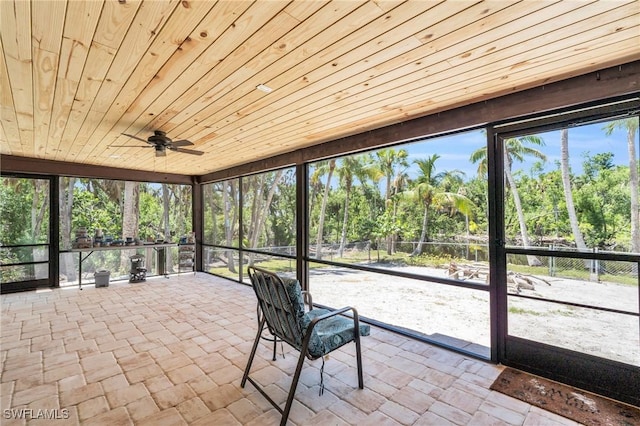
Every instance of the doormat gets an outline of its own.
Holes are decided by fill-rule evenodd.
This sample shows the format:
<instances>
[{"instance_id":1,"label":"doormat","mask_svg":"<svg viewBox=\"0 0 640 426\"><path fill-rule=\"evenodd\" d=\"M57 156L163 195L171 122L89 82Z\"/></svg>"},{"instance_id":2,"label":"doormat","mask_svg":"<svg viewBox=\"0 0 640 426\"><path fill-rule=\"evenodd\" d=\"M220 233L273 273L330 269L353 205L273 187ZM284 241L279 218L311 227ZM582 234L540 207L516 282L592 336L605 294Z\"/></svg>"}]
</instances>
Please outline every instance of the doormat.
<instances>
[{"instance_id":1,"label":"doormat","mask_svg":"<svg viewBox=\"0 0 640 426\"><path fill-rule=\"evenodd\" d=\"M556 382L507 367L498 377L490 388L494 390L583 424L591 426L618 425L623 426L640 425L640 409L633 406L622 403Z\"/></svg>"}]
</instances>

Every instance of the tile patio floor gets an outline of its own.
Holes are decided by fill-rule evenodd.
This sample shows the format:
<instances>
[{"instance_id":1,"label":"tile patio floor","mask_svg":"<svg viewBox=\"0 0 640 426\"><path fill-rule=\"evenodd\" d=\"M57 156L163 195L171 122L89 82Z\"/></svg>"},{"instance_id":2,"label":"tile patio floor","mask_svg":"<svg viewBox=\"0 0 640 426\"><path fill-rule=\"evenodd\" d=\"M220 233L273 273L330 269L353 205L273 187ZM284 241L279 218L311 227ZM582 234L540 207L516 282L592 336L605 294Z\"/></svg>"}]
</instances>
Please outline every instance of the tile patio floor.
<instances>
[{"instance_id":1,"label":"tile patio floor","mask_svg":"<svg viewBox=\"0 0 640 426\"><path fill-rule=\"evenodd\" d=\"M256 329L255 297L251 288L205 274L150 278L146 283L113 283L107 288L84 287L2 295L1 359L2 363L1 389L2 425L26 424L81 425L277 425L281 417L249 383L242 390L240 381ZM289 422L298 425L534 425L577 424L568 420L488 389L502 368L372 327L371 336L362 338L365 390L356 389L355 346L350 344L333 353L325 363L325 395L318 397L320 361L306 361ZM271 347L261 344L251 373L277 401L283 402L295 367L296 353L286 347L276 362L271 361ZM31 415L69 417L57 420L25 419Z\"/></svg>"}]
</instances>

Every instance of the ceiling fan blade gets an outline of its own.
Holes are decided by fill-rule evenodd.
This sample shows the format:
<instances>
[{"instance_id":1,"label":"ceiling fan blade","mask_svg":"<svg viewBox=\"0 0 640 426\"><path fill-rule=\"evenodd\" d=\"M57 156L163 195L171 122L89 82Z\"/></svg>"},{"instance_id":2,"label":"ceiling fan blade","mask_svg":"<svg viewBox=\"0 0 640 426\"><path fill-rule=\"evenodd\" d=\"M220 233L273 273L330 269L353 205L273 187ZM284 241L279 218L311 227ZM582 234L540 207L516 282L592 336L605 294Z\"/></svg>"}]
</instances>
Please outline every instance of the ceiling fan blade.
<instances>
[{"instance_id":1,"label":"ceiling fan blade","mask_svg":"<svg viewBox=\"0 0 640 426\"><path fill-rule=\"evenodd\" d=\"M178 140L176 141L172 141L171 145L175 147L191 146L195 144L194 143L190 141L186 140Z\"/></svg>"},{"instance_id":2,"label":"ceiling fan blade","mask_svg":"<svg viewBox=\"0 0 640 426\"><path fill-rule=\"evenodd\" d=\"M109 149L111 147L118 147L135 148L152 148L152 146L148 145L143 146L137 145L109 145Z\"/></svg>"},{"instance_id":3,"label":"ceiling fan blade","mask_svg":"<svg viewBox=\"0 0 640 426\"><path fill-rule=\"evenodd\" d=\"M205 152L196 150L181 148L169 147L169 149L173 151L178 152L189 154L198 155L203 155L204 153Z\"/></svg>"},{"instance_id":4,"label":"ceiling fan blade","mask_svg":"<svg viewBox=\"0 0 640 426\"><path fill-rule=\"evenodd\" d=\"M122 135L127 136L131 138L133 138L146 143L149 144L151 143L146 140L141 138L134 135L122 133Z\"/></svg>"}]
</instances>

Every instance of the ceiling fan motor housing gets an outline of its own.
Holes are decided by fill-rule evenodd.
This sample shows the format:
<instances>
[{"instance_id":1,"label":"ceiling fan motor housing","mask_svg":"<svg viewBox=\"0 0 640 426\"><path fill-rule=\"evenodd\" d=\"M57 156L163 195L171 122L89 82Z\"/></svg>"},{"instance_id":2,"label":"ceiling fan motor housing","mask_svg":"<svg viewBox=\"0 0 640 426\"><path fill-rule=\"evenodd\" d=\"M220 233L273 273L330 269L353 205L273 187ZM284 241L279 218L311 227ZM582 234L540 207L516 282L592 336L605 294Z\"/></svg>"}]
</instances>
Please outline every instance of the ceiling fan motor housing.
<instances>
[{"instance_id":1,"label":"ceiling fan motor housing","mask_svg":"<svg viewBox=\"0 0 640 426\"><path fill-rule=\"evenodd\" d=\"M151 143L155 144L157 146L161 146L165 147L170 145L172 141L171 140L171 139L167 137L165 132L160 130L155 130L153 135L152 135L148 138L148 142Z\"/></svg>"}]
</instances>

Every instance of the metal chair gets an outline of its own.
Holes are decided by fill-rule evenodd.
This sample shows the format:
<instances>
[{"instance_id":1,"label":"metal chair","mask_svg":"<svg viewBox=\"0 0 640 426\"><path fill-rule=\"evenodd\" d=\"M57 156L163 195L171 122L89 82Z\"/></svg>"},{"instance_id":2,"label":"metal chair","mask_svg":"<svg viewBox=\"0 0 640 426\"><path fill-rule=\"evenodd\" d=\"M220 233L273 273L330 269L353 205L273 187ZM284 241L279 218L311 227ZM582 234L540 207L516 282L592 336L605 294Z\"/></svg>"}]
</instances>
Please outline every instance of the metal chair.
<instances>
[{"instance_id":1,"label":"metal chair","mask_svg":"<svg viewBox=\"0 0 640 426\"><path fill-rule=\"evenodd\" d=\"M357 311L352 307L346 307L333 311L315 308L305 313L303 292L298 281L294 279L284 279L272 272L256 267L249 267L248 272L258 301L259 313L258 317L259 323L258 330L241 383L244 389L247 379L282 415L281 426L287 423L305 357L311 360L320 358L350 342L355 342L358 380L359 389L364 389L363 381L360 336L370 335L369 325L361 325ZM271 399L265 392L249 375L258 344L265 328L273 335L275 340L286 342L300 353L295 371L284 409ZM341 315L349 311L352 313L352 317Z\"/></svg>"}]
</instances>

